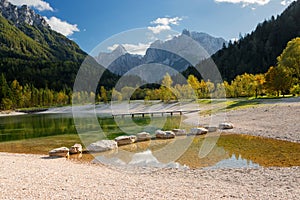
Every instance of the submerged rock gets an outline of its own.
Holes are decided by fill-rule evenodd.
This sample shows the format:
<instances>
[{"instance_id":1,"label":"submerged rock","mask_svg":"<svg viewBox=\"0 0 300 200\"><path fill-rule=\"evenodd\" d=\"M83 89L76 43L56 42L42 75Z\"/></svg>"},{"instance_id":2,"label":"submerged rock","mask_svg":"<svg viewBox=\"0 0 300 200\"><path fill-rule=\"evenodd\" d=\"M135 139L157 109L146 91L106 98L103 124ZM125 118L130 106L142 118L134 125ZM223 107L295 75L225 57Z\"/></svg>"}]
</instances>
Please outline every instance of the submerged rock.
<instances>
[{"instance_id":1,"label":"submerged rock","mask_svg":"<svg viewBox=\"0 0 300 200\"><path fill-rule=\"evenodd\" d=\"M208 132L216 132L218 129L218 127L212 126L205 126L204 128L208 130Z\"/></svg>"},{"instance_id":2,"label":"submerged rock","mask_svg":"<svg viewBox=\"0 0 300 200\"><path fill-rule=\"evenodd\" d=\"M233 124L231 123L223 122L225 123L220 123L219 125L219 129L223 129L221 130L228 129L233 129Z\"/></svg>"},{"instance_id":3,"label":"submerged rock","mask_svg":"<svg viewBox=\"0 0 300 200\"><path fill-rule=\"evenodd\" d=\"M204 128L192 128L191 130L191 134L194 135L202 135L208 133L208 130Z\"/></svg>"},{"instance_id":4,"label":"submerged rock","mask_svg":"<svg viewBox=\"0 0 300 200\"><path fill-rule=\"evenodd\" d=\"M115 139L116 143L117 141L118 146L122 145L126 145L131 144L135 142L136 142L137 138L136 136L132 135L128 136L120 136L116 138Z\"/></svg>"},{"instance_id":5,"label":"submerged rock","mask_svg":"<svg viewBox=\"0 0 300 200\"><path fill-rule=\"evenodd\" d=\"M101 140L99 141L98 141L89 145L87 148L88 151L91 152L101 152L117 149L118 147L117 142L113 140Z\"/></svg>"},{"instance_id":6,"label":"submerged rock","mask_svg":"<svg viewBox=\"0 0 300 200\"><path fill-rule=\"evenodd\" d=\"M71 155L72 154L77 154L82 153L82 145L80 144L76 144L72 146L69 151Z\"/></svg>"},{"instance_id":7,"label":"submerged rock","mask_svg":"<svg viewBox=\"0 0 300 200\"><path fill-rule=\"evenodd\" d=\"M171 131L164 131L158 130L154 133L156 134L156 138L159 139L170 139L175 138L175 133Z\"/></svg>"},{"instance_id":8,"label":"submerged rock","mask_svg":"<svg viewBox=\"0 0 300 200\"><path fill-rule=\"evenodd\" d=\"M68 157L69 155L69 149L66 147L61 147L59 148L53 149L50 151L48 153L50 157Z\"/></svg>"},{"instance_id":9,"label":"submerged rock","mask_svg":"<svg viewBox=\"0 0 300 200\"><path fill-rule=\"evenodd\" d=\"M146 141L151 140L151 135L149 133L145 132L140 132L142 133L139 133L135 136L137 136L137 141Z\"/></svg>"},{"instance_id":10,"label":"submerged rock","mask_svg":"<svg viewBox=\"0 0 300 200\"><path fill-rule=\"evenodd\" d=\"M186 136L187 135L186 130L182 129L173 129L172 132L177 136Z\"/></svg>"}]
</instances>

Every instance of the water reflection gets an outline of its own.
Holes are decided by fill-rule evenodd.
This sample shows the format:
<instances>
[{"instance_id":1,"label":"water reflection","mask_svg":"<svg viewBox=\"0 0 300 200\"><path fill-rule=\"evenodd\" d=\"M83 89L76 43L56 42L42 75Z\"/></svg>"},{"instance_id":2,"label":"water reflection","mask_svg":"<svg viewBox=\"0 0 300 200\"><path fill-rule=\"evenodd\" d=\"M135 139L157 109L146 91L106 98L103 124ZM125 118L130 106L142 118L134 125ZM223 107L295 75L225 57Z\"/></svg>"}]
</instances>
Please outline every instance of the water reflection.
<instances>
[{"instance_id":1,"label":"water reflection","mask_svg":"<svg viewBox=\"0 0 300 200\"><path fill-rule=\"evenodd\" d=\"M24 115L18 116L0 117L0 142L17 140L21 140L35 138L51 136L57 135L68 134L75 134L77 133L74 126L73 120L71 115L61 114L44 114L42 115Z\"/></svg>"},{"instance_id":2,"label":"water reflection","mask_svg":"<svg viewBox=\"0 0 300 200\"><path fill-rule=\"evenodd\" d=\"M87 161L93 160L94 156L105 162L118 162L122 164L145 165L149 164L154 166L173 167L205 168L206 169L211 168L256 167L261 166L265 167L276 166L281 167L300 166L300 144L296 143L243 135L227 135L220 136L215 146L214 143L215 137L212 135L206 138L206 145L213 146L212 150L204 157L201 153L203 149L204 136L190 137L177 137L171 140L153 140L120 147L118 151L112 152L108 152L94 155L84 154L82 156L73 156L72 159ZM28 153L47 154L49 150L59 147L64 146L70 147L76 143L82 143L81 139L82 135L78 135L75 129L72 114L52 114L47 114L25 115L10 117L4 117L0 118L0 151L20 153ZM98 118L98 122L108 138L112 139L124 133L117 125L113 118ZM83 118L82 124L77 125L90 130L84 133L85 142L90 143L103 139L89 118ZM155 125L160 123L160 117L146 118L136 118L132 121L142 127L149 124L152 119L153 130L148 131L154 135ZM164 126L164 129L168 130L179 127L182 120L182 117L168 117ZM136 127L127 126L127 129L133 134L140 132ZM127 118L120 118L121 122L125 127Z\"/></svg>"},{"instance_id":3,"label":"water reflection","mask_svg":"<svg viewBox=\"0 0 300 200\"><path fill-rule=\"evenodd\" d=\"M250 168L277 166L279 167L300 166L300 144L251 136L237 135L231 134L233 135L222 135L217 143L206 157L201 157L201 151L204 139L204 136L188 137L180 140L176 139L172 140L153 140L146 143L138 143L120 147L118 151L103 153L95 155L97 161L109 164L116 163L120 165L156 166L157 167L174 167L181 168L186 166L190 168L202 168L206 169L227 168L241 168L245 167ZM178 155L177 148L169 148L169 150L174 150L163 154L156 153L158 152L162 152L165 146L180 144L180 142L185 141L190 138L192 139L192 143L180 157L171 162L169 156Z\"/></svg>"}]
</instances>

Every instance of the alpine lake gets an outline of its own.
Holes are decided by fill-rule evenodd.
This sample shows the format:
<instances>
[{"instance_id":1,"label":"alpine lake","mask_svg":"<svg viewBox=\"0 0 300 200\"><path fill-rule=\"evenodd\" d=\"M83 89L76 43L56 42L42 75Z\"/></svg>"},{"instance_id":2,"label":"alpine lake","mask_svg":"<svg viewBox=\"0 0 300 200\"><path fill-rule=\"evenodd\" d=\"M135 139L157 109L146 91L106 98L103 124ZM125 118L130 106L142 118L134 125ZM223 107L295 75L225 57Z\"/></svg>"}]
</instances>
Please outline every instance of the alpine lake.
<instances>
[{"instance_id":1,"label":"alpine lake","mask_svg":"<svg viewBox=\"0 0 300 200\"><path fill-rule=\"evenodd\" d=\"M179 136L174 139L162 140L152 140L125 146L120 146L118 152L106 152L94 155L86 152L80 156L76 155L69 158L81 162L90 162L99 156L108 160L117 157L125 163L129 163L133 156L140 153L153 157L158 161L166 164L171 161L165 158L175 156L173 161L181 166L186 166L190 168L198 168L213 169L217 168L264 167L281 167L300 166L300 144L296 143L239 134L230 134L226 133L210 134L206 135L196 136ZM76 143L82 144L84 148L88 145L87 141L95 142L103 137L95 138L98 134L93 124L86 118L83 124L93 131L90 133L82 133L78 134L77 132L72 114L44 114L40 113L5 117L0 117L0 152L38 154L45 155L52 149L64 146L70 147ZM123 135L127 135L123 132L134 134L145 130L154 135L155 129L155 125L163 123L162 130L171 130L175 128L185 128L189 133L190 126L183 123L183 116L164 117L154 116L137 117L133 118L129 117L115 119L111 117L104 117L98 118L98 125L106 137L102 139L113 139L118 136ZM208 152L201 156L202 151L206 151ZM203 146L209 147L207 151ZM127 154L122 157L122 152ZM127 123L129 119L131 123Z\"/></svg>"}]
</instances>

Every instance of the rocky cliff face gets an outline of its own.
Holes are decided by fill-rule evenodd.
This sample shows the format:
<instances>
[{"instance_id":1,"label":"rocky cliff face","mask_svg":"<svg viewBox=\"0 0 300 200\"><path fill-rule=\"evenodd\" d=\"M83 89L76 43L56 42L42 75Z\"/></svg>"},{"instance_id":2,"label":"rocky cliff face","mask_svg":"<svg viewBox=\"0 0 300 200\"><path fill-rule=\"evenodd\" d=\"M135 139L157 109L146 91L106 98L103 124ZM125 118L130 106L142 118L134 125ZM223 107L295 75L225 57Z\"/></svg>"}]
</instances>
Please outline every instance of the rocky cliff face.
<instances>
[{"instance_id":1,"label":"rocky cliff face","mask_svg":"<svg viewBox=\"0 0 300 200\"><path fill-rule=\"evenodd\" d=\"M95 58L99 63L107 68L111 71L116 74L122 75L137 66L144 64L148 64L155 63L168 66L180 72L188 68L188 67L199 63L199 61L207 58L223 47L223 45L228 43L222 38L216 38L209 35L205 33L191 32L187 30L183 30L182 34L171 39L167 41L158 41L153 42L147 50L145 56L133 55L126 52L125 48L120 45L113 51L110 53L101 53ZM197 58L191 58L191 52L197 52ZM192 60L196 61L190 64L190 62L188 62ZM196 46L194 40L198 44ZM186 59L188 57L191 59Z\"/></svg>"},{"instance_id":2,"label":"rocky cliff face","mask_svg":"<svg viewBox=\"0 0 300 200\"><path fill-rule=\"evenodd\" d=\"M24 5L20 7L13 5L9 2L6 0L0 0L0 12L4 18L5 18L11 21L17 26L21 24L27 24L33 26L40 26L48 28L50 28L50 27L44 18L36 13L26 5Z\"/></svg>"}]
</instances>

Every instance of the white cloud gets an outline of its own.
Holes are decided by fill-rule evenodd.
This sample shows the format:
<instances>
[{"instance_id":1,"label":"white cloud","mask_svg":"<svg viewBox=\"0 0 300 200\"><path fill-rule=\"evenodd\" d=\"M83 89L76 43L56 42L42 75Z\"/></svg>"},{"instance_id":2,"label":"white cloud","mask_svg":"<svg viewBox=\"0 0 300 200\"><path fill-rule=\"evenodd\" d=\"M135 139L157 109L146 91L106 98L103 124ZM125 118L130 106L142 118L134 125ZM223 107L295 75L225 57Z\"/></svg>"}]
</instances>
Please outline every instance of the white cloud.
<instances>
[{"instance_id":1,"label":"white cloud","mask_svg":"<svg viewBox=\"0 0 300 200\"><path fill-rule=\"evenodd\" d=\"M148 29L152 31L154 34L158 34L163 31L168 30L169 30L172 28L168 25L158 25L154 27L148 27Z\"/></svg>"},{"instance_id":2,"label":"white cloud","mask_svg":"<svg viewBox=\"0 0 300 200\"><path fill-rule=\"evenodd\" d=\"M183 19L179 17L170 18L166 17L164 18L158 18L155 20L150 23L152 24L170 25L169 24L175 25L179 25L179 21L180 21Z\"/></svg>"},{"instance_id":3,"label":"white cloud","mask_svg":"<svg viewBox=\"0 0 300 200\"><path fill-rule=\"evenodd\" d=\"M49 10L47 11L52 11L54 10L50 5L49 3L42 0L10 0L8 1L15 5L19 6L23 5L27 5L31 7L33 7L40 11Z\"/></svg>"},{"instance_id":4,"label":"white cloud","mask_svg":"<svg viewBox=\"0 0 300 200\"><path fill-rule=\"evenodd\" d=\"M80 31L77 26L77 24L74 24L74 25L55 17L51 17L49 20L47 17L44 17L45 19L52 29L66 36L70 36L71 35L75 32L79 32Z\"/></svg>"},{"instance_id":5,"label":"white cloud","mask_svg":"<svg viewBox=\"0 0 300 200\"><path fill-rule=\"evenodd\" d=\"M122 45L126 50L128 53L141 55L145 55L147 49L150 47L151 43L140 43L136 44L122 44ZM115 44L107 48L108 50L112 51L116 49L119 45L120 44Z\"/></svg>"},{"instance_id":6,"label":"white cloud","mask_svg":"<svg viewBox=\"0 0 300 200\"><path fill-rule=\"evenodd\" d=\"M115 44L106 48L110 51L111 51L115 50L119 45L120 44Z\"/></svg>"},{"instance_id":7,"label":"white cloud","mask_svg":"<svg viewBox=\"0 0 300 200\"><path fill-rule=\"evenodd\" d=\"M149 26L148 29L152 31L154 34L158 34L163 31L167 30L171 30L171 25L179 25L179 22L183 19L179 17L176 17L172 18L166 17L162 18L158 18L150 23L156 25L154 26Z\"/></svg>"},{"instance_id":8,"label":"white cloud","mask_svg":"<svg viewBox=\"0 0 300 200\"><path fill-rule=\"evenodd\" d=\"M237 4L239 3L243 5L244 8L245 6L253 4L262 5L268 4L271 1L269 0L215 0L215 2L217 2L224 3L224 2L228 3L232 3Z\"/></svg>"},{"instance_id":9,"label":"white cloud","mask_svg":"<svg viewBox=\"0 0 300 200\"><path fill-rule=\"evenodd\" d=\"M285 6L293 2L294 1L296 0L283 0L282 2L281 0L281 5Z\"/></svg>"}]
</instances>

